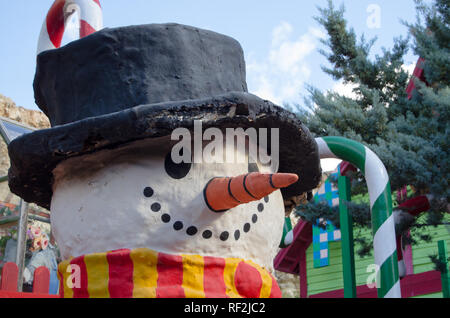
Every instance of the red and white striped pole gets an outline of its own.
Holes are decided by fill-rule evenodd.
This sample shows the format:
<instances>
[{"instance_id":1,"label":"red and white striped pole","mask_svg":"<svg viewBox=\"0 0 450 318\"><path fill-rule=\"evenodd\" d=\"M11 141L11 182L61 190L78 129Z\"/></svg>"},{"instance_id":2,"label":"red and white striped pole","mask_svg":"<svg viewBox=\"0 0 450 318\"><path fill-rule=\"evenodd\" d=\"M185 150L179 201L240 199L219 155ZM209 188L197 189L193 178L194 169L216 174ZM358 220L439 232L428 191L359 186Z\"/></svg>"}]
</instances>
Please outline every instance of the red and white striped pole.
<instances>
[{"instance_id":1,"label":"red and white striped pole","mask_svg":"<svg viewBox=\"0 0 450 318\"><path fill-rule=\"evenodd\" d=\"M99 0L55 0L48 12L40 33L37 51L37 54L47 50L58 48L60 47L66 24L69 18L73 13L77 12L78 14L80 26L80 38L84 37L99 30L103 27L102 9Z\"/></svg>"},{"instance_id":2,"label":"red and white striped pole","mask_svg":"<svg viewBox=\"0 0 450 318\"><path fill-rule=\"evenodd\" d=\"M421 213L430 210L430 202L432 199L432 195L422 195L407 200L401 203L393 212L396 226L400 225L403 222L411 222L414 218L418 217ZM397 249L399 272L399 276L403 278L406 274L406 267L404 263L403 256L403 251L401 241L401 233L397 233Z\"/></svg>"}]
</instances>

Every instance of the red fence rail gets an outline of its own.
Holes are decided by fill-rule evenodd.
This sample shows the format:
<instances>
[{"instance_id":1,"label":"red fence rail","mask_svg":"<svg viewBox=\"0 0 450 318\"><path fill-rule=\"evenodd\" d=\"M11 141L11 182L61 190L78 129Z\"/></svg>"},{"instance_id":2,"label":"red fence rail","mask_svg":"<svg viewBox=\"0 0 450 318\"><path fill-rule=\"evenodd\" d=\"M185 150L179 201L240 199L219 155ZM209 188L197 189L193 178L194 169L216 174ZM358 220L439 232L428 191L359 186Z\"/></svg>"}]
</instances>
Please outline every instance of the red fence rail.
<instances>
[{"instance_id":1,"label":"red fence rail","mask_svg":"<svg viewBox=\"0 0 450 318\"><path fill-rule=\"evenodd\" d=\"M16 264L11 262L8 262L3 266L0 285L0 298L59 298L59 295L53 295L49 294L50 278L50 272L46 267L42 266L37 268L34 273L33 288L31 293L17 291L18 281L18 268Z\"/></svg>"}]
</instances>

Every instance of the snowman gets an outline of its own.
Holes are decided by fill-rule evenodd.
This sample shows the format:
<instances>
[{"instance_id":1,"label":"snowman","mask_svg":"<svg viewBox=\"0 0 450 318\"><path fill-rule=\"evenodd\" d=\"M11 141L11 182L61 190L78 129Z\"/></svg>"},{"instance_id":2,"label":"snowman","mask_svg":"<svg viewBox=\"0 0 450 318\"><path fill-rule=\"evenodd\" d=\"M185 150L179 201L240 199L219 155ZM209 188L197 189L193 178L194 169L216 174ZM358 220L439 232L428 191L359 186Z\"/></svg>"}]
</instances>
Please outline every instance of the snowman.
<instances>
[{"instance_id":1,"label":"snowman","mask_svg":"<svg viewBox=\"0 0 450 318\"><path fill-rule=\"evenodd\" d=\"M51 210L52 228L64 261L59 264L60 292L62 297L282 297L273 274L273 260L283 235L285 204L316 187L321 175L317 146L309 131L291 112L247 92L242 48L236 40L218 33L178 24L150 24L144 25L104 29L60 48L43 52L38 55L34 87L36 102L50 119L52 128L34 132L16 139L9 146L10 159L9 184L12 191L26 200Z\"/></svg>"}]
</instances>

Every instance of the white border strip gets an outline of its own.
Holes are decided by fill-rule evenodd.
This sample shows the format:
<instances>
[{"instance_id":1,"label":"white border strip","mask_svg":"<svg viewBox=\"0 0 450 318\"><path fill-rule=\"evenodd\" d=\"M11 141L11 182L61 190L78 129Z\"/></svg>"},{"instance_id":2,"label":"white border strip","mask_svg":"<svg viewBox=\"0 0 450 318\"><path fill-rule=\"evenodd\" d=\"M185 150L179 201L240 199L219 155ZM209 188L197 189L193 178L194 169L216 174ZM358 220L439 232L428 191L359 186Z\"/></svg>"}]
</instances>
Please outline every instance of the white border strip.
<instances>
[{"instance_id":1,"label":"white border strip","mask_svg":"<svg viewBox=\"0 0 450 318\"><path fill-rule=\"evenodd\" d=\"M388 175L384 165L378 157L373 151L366 147L364 147L366 152L365 165L365 176L368 187L369 196L370 200L370 207L372 208L375 202L378 198L384 191L389 181Z\"/></svg>"},{"instance_id":2,"label":"white border strip","mask_svg":"<svg viewBox=\"0 0 450 318\"><path fill-rule=\"evenodd\" d=\"M402 298L401 295L401 291L400 280L398 280L394 285L388 292L384 297L385 298Z\"/></svg>"},{"instance_id":3,"label":"white border strip","mask_svg":"<svg viewBox=\"0 0 450 318\"><path fill-rule=\"evenodd\" d=\"M396 242L395 231L394 217L392 214L380 227L375 234L373 240L374 252L375 264L381 267L381 266L396 250Z\"/></svg>"},{"instance_id":4,"label":"white border strip","mask_svg":"<svg viewBox=\"0 0 450 318\"><path fill-rule=\"evenodd\" d=\"M36 55L37 55L43 51L53 49L55 49L55 47L51 41L48 34L47 25L47 20L45 19L42 26L39 37L37 50Z\"/></svg>"},{"instance_id":5,"label":"white border strip","mask_svg":"<svg viewBox=\"0 0 450 318\"><path fill-rule=\"evenodd\" d=\"M330 158L334 158L339 159L329 148L327 144L324 140L323 138L317 138L315 139L319 149L318 148L320 159Z\"/></svg>"},{"instance_id":6,"label":"white border strip","mask_svg":"<svg viewBox=\"0 0 450 318\"><path fill-rule=\"evenodd\" d=\"M99 5L92 0L78 0L74 1L70 1L78 4L80 8L79 19L87 22L94 30L98 31L103 28L102 10Z\"/></svg>"}]
</instances>

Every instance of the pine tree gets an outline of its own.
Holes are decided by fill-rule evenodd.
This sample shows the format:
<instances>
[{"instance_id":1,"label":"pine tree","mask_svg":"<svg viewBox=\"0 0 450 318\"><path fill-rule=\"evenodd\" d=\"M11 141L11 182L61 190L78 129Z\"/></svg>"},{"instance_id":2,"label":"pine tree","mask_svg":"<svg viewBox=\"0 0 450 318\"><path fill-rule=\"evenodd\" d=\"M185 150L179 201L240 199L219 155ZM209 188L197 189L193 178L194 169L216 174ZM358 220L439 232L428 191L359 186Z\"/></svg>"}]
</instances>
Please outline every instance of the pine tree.
<instances>
[{"instance_id":1,"label":"pine tree","mask_svg":"<svg viewBox=\"0 0 450 318\"><path fill-rule=\"evenodd\" d=\"M420 224L416 220L407 226L417 229L444 223L444 213L448 212L450 169L450 128L449 123L450 109L450 3L446 0L436 0L430 5L426 5L420 0L416 0L418 18L415 24L403 23L409 28L411 36L395 38L393 48L387 49L383 48L381 53L370 59L370 54L376 39L367 41L363 35L358 40L354 30L348 27L344 16L345 10L343 6L336 9L330 0L327 8L319 8L320 15L316 19L327 31L328 37L322 41L327 50L320 50L332 66L321 68L334 79L352 85L354 97L343 96L337 92L323 92L313 87L309 87L309 97L305 99L306 108L297 107L298 115L315 136L343 136L360 142L372 149L380 158L387 168L393 190L409 185L414 189L413 195L430 194L434 197L425 222ZM416 54L424 59L424 72L426 83L415 80L416 89L409 99L406 90L410 77L403 68L405 55L411 46ZM325 215L338 225L338 213L320 204L311 203L297 208L297 214L308 220L313 221ZM371 223L369 208L366 204L353 204L349 207L358 226L367 226ZM359 172L352 176L352 194L367 193L364 178ZM430 239L425 234L420 239Z\"/></svg>"}]
</instances>

